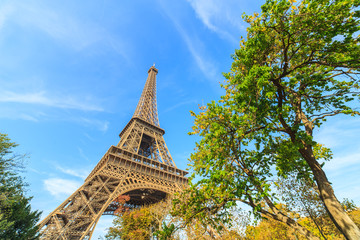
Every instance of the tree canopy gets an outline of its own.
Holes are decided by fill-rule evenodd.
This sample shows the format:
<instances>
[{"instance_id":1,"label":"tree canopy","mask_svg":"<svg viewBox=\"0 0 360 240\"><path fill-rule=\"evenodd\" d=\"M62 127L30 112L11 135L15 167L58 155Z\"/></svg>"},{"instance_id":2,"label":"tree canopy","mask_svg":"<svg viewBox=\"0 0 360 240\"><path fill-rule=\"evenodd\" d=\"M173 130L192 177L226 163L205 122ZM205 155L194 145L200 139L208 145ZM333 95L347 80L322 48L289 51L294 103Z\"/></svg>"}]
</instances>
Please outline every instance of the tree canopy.
<instances>
[{"instance_id":1,"label":"tree canopy","mask_svg":"<svg viewBox=\"0 0 360 240\"><path fill-rule=\"evenodd\" d=\"M233 56L234 60L230 72L225 74L226 82L222 85L226 92L219 101L213 101L202 107L199 113L192 112L195 121L192 134L197 134L201 137L190 160L195 175L202 179L190 186L190 196L179 212L189 217L200 216L205 219L209 212L217 214L207 221L214 223L219 220L226 220L229 216L225 210L241 202L251 206L255 215L262 215L286 223L308 238L318 239L287 214L277 207L278 199L274 190L274 175L285 178L290 174L296 174L298 179L305 179L316 184L321 199L330 218L347 239L360 239L360 230L349 217L335 196L333 189L323 169L324 161L332 159L331 151L313 138L314 129L319 128L327 118L340 114L354 116L360 115L356 108L359 101L359 82L358 77L360 67L359 24L359 0L304 0L300 2L293 0L267 0L263 6L261 14L244 15L244 20L250 24L247 30L247 38L241 40L240 47Z\"/></svg>"},{"instance_id":2,"label":"tree canopy","mask_svg":"<svg viewBox=\"0 0 360 240\"><path fill-rule=\"evenodd\" d=\"M31 210L30 201L32 197L25 196L25 187L26 185L18 172L23 167L21 161L24 156L13 154L12 149L18 145L11 141L6 134L0 134L0 239L38 239L37 227L36 225L40 216L40 212Z\"/></svg>"},{"instance_id":3,"label":"tree canopy","mask_svg":"<svg viewBox=\"0 0 360 240\"><path fill-rule=\"evenodd\" d=\"M123 205L130 200L130 196L126 195L124 196L120 196L116 199L120 204L120 210L115 211L116 218L113 221L113 226L109 228L105 238L110 239L136 239L143 240L156 238L164 240L171 239L175 229L172 219L165 221L166 218L170 215L171 203L171 196L162 201L148 206L143 206L140 208L124 208Z\"/></svg>"}]
</instances>

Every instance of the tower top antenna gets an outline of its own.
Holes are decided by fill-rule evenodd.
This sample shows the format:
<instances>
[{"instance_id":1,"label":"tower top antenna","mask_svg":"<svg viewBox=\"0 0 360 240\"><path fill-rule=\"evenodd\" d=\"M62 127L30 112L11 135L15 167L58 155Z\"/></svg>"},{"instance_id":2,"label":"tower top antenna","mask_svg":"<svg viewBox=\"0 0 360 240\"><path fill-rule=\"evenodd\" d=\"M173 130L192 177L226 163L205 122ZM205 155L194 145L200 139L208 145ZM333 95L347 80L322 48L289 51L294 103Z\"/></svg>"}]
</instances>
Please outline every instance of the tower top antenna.
<instances>
[{"instance_id":1,"label":"tower top antenna","mask_svg":"<svg viewBox=\"0 0 360 240\"><path fill-rule=\"evenodd\" d=\"M148 77L136 109L134 114L133 117L137 117L142 119L155 126L160 127L158 117L157 105L156 96L156 76L158 71L153 65L148 71Z\"/></svg>"}]
</instances>

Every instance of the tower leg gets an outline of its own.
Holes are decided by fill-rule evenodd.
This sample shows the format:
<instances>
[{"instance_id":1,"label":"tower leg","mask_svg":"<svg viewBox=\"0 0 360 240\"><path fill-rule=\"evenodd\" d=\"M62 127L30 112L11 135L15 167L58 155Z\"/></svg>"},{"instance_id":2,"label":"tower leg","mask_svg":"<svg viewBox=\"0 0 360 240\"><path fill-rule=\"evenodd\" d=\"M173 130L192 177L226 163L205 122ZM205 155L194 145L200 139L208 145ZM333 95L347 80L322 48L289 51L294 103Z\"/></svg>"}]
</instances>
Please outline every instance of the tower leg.
<instances>
[{"instance_id":1,"label":"tower leg","mask_svg":"<svg viewBox=\"0 0 360 240\"><path fill-rule=\"evenodd\" d=\"M107 207L116 197L122 185L128 174L128 171L122 168L116 167L108 163L105 167L90 179L89 179L45 219L39 224L40 231L42 239L84 239L92 234L96 223Z\"/></svg>"}]
</instances>

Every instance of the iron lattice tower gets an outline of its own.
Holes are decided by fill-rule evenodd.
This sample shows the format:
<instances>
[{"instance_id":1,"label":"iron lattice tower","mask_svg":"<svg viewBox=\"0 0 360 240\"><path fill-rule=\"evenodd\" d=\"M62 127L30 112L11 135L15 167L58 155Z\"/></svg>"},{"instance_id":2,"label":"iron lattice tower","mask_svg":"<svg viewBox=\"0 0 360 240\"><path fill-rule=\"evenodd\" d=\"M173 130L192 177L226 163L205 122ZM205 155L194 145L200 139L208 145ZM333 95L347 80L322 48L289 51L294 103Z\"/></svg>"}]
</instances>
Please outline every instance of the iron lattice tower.
<instances>
[{"instance_id":1,"label":"iron lattice tower","mask_svg":"<svg viewBox=\"0 0 360 240\"><path fill-rule=\"evenodd\" d=\"M97 223L102 215L113 215L119 204L115 199L122 195L129 195L130 199L126 204L133 207L139 207L160 201L167 196L179 191L187 185L186 171L177 168L165 143L163 136L166 132L159 126L156 98L156 76L158 71L154 66L149 69L145 86L134 114L130 121L120 133L120 140L117 146L111 146L86 179L83 185L78 189L39 224L39 230L41 234L41 239L58 239L65 240L90 239Z\"/></svg>"}]
</instances>

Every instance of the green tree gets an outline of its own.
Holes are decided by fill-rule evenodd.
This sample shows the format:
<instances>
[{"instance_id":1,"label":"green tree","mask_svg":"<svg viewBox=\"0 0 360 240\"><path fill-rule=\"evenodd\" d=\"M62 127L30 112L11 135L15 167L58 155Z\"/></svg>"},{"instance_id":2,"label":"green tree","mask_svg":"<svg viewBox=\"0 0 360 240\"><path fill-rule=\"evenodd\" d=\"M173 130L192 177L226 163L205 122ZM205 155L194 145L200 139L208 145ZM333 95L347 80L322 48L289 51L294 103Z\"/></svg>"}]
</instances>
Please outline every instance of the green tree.
<instances>
[{"instance_id":1,"label":"green tree","mask_svg":"<svg viewBox=\"0 0 360 240\"><path fill-rule=\"evenodd\" d=\"M30 202L31 198L24 195L26 185L18 174L17 172L22 169L22 161L23 157L12 153L12 149L18 145L14 143L4 134L0 134L0 239L38 239L37 227L36 225L40 216L40 212L31 210Z\"/></svg>"},{"instance_id":2,"label":"green tree","mask_svg":"<svg viewBox=\"0 0 360 240\"><path fill-rule=\"evenodd\" d=\"M108 232L106 235L106 239L117 239L130 240L134 239L145 240L149 240L152 233L151 229L154 223L154 219L150 212L149 208L144 207L144 208L135 209L131 211L127 211L120 216L116 217L113 222L113 227L110 227Z\"/></svg>"},{"instance_id":3,"label":"green tree","mask_svg":"<svg viewBox=\"0 0 360 240\"><path fill-rule=\"evenodd\" d=\"M300 177L316 183L321 199L332 221L347 239L360 239L360 230L349 217L335 196L333 189L323 169L323 162L331 158L330 150L313 140L313 132L328 118L339 114L355 116L360 114L353 107L359 99L359 86L358 77L360 64L359 25L359 0L305 0L297 3L293 0L267 0L262 7L262 13L244 17L249 24L247 38L240 41L240 49L235 51L231 72L224 75L227 80L223 86L227 92L220 101L207 104L199 114L192 113L195 117L194 134L199 134L201 139L190 159L195 174L202 178L197 184L190 186L191 196L188 202L189 210L181 209L187 217L208 212L216 214L210 221L226 220L228 216L224 209L235 205L240 201L252 207L254 213L258 215L262 214L279 221L285 222L307 237L316 237L276 207L277 197L272 189L271 180L274 173L285 178L288 174L295 173ZM264 210L261 203L265 203L271 212Z\"/></svg>"},{"instance_id":4,"label":"green tree","mask_svg":"<svg viewBox=\"0 0 360 240\"><path fill-rule=\"evenodd\" d=\"M246 234L245 239L254 239L258 240L265 239L287 239L300 240L307 239L302 236L297 235L292 228L283 223L276 221L272 219L265 218L260 221L254 224L249 224L246 228ZM315 216L309 217L308 216L299 218L298 221L302 225L314 233L322 239L329 240L336 240L345 239L343 235L339 231L332 223L328 215L324 214L320 214ZM348 209L347 211L357 226L360 226L359 221L360 220L359 215L360 211L356 207L352 201L345 199L341 204ZM301 211L308 211L304 207ZM325 213L325 209L321 212Z\"/></svg>"},{"instance_id":5,"label":"green tree","mask_svg":"<svg viewBox=\"0 0 360 240\"><path fill-rule=\"evenodd\" d=\"M316 229L306 227L318 236L327 239L324 235L324 226L323 222L321 218L327 215L323 204L320 198L318 189L313 182L306 179L299 179L296 175L290 174L285 178L279 177L275 184L277 188L277 191L281 197L281 199L285 204L289 210L289 211L296 212L302 217L305 217L307 221L312 223ZM327 222L326 225L331 225L331 227L334 227L332 222Z\"/></svg>"},{"instance_id":6,"label":"green tree","mask_svg":"<svg viewBox=\"0 0 360 240\"><path fill-rule=\"evenodd\" d=\"M256 226L248 225L247 229L246 230L246 238L244 239L251 240L285 240L283 239L292 240L297 240L302 239L300 240L306 239L306 238L299 236L297 236L293 229L292 229L284 223L276 221L272 219L263 218Z\"/></svg>"},{"instance_id":7,"label":"green tree","mask_svg":"<svg viewBox=\"0 0 360 240\"><path fill-rule=\"evenodd\" d=\"M299 222L307 228L312 229L315 234L319 236L321 235L324 239L333 240L346 239L341 233L335 226L332 222L330 218L326 213L325 209L321 211L314 221L314 218L306 217L299 219ZM359 209L355 206L354 202L347 199L345 199L340 203L344 208L350 217L359 228L360 226Z\"/></svg>"},{"instance_id":8,"label":"green tree","mask_svg":"<svg viewBox=\"0 0 360 240\"><path fill-rule=\"evenodd\" d=\"M154 204L131 210L122 206L131 198L126 195L124 196L119 196L116 200L120 205L119 209L115 211L115 215L117 215L113 222L113 226L109 228L108 232L106 236L109 239L150 239L155 236L159 239L172 239L175 232L175 224L177 225L176 219L171 217L170 212L172 205L172 197L170 196L165 199L164 200Z\"/></svg>"}]
</instances>

